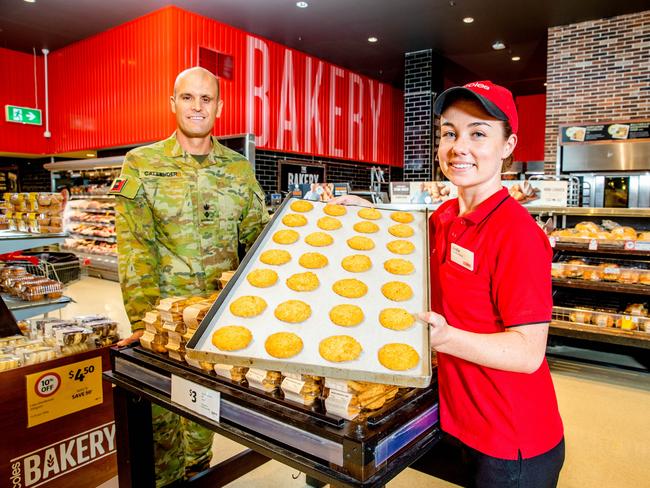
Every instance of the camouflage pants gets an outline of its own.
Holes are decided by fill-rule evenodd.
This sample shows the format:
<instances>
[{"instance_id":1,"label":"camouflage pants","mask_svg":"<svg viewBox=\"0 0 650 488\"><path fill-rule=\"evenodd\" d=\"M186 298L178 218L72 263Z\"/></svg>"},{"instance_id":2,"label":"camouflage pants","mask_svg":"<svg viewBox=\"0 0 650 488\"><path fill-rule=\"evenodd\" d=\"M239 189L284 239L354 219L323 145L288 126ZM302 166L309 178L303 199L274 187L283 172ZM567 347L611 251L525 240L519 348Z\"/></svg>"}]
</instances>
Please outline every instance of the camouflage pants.
<instances>
[{"instance_id":1,"label":"camouflage pants","mask_svg":"<svg viewBox=\"0 0 650 488\"><path fill-rule=\"evenodd\" d=\"M212 455L212 446L213 432L198 424L169 411L158 405L152 403L152 414L156 487L162 487L176 480L184 478L186 469L191 469L195 466L208 465Z\"/></svg>"}]
</instances>

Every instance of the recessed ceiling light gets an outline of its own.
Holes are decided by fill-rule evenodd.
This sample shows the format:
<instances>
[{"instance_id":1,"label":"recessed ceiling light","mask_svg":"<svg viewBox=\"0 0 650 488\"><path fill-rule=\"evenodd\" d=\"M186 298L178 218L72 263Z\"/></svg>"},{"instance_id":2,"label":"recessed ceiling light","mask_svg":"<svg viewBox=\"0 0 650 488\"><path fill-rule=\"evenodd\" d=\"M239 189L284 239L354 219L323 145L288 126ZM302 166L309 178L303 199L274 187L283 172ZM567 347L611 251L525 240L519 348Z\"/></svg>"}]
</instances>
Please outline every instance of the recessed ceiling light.
<instances>
[{"instance_id":1,"label":"recessed ceiling light","mask_svg":"<svg viewBox=\"0 0 650 488\"><path fill-rule=\"evenodd\" d=\"M86 153L86 157L94 157L95 155L96 154L90 153Z\"/></svg>"},{"instance_id":2,"label":"recessed ceiling light","mask_svg":"<svg viewBox=\"0 0 650 488\"><path fill-rule=\"evenodd\" d=\"M474 22L474 18L472 17L466 17L462 19L464 23L469 24Z\"/></svg>"},{"instance_id":3,"label":"recessed ceiling light","mask_svg":"<svg viewBox=\"0 0 650 488\"><path fill-rule=\"evenodd\" d=\"M299 1L295 3L298 8L306 8L310 5L306 2L304 1Z\"/></svg>"},{"instance_id":4,"label":"recessed ceiling light","mask_svg":"<svg viewBox=\"0 0 650 488\"><path fill-rule=\"evenodd\" d=\"M374 43L378 42L378 38L374 36L372 36L368 38L368 42L373 43Z\"/></svg>"},{"instance_id":5,"label":"recessed ceiling light","mask_svg":"<svg viewBox=\"0 0 650 488\"><path fill-rule=\"evenodd\" d=\"M546 86L547 86L547 82L544 82L543 85Z\"/></svg>"},{"instance_id":6,"label":"recessed ceiling light","mask_svg":"<svg viewBox=\"0 0 650 488\"><path fill-rule=\"evenodd\" d=\"M497 40L492 44L492 48L495 50L501 50L505 49L506 46L505 45L502 41Z\"/></svg>"},{"instance_id":7,"label":"recessed ceiling light","mask_svg":"<svg viewBox=\"0 0 650 488\"><path fill-rule=\"evenodd\" d=\"M510 59L513 61L519 61L521 59L520 56L514 56Z\"/></svg>"},{"instance_id":8,"label":"recessed ceiling light","mask_svg":"<svg viewBox=\"0 0 650 488\"><path fill-rule=\"evenodd\" d=\"M35 0L24 0L25 2L30 3L35 3Z\"/></svg>"}]
</instances>

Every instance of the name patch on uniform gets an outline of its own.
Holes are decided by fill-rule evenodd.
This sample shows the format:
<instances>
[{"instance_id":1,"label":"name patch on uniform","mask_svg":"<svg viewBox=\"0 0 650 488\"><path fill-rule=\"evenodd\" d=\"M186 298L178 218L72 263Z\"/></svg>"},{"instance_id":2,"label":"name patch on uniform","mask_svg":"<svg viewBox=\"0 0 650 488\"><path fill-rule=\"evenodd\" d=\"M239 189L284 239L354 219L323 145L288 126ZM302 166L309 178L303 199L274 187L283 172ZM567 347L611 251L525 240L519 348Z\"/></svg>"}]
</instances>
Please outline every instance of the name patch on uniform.
<instances>
[{"instance_id":1,"label":"name patch on uniform","mask_svg":"<svg viewBox=\"0 0 650 488\"><path fill-rule=\"evenodd\" d=\"M473 252L458 245L454 243L451 243L451 255L450 255L452 262L453 262L471 271L475 270L474 269L474 254Z\"/></svg>"},{"instance_id":2,"label":"name patch on uniform","mask_svg":"<svg viewBox=\"0 0 650 488\"><path fill-rule=\"evenodd\" d=\"M174 177L178 176L179 172L164 172L148 171L144 171L140 173L143 175L141 176L152 177L150 176L157 177Z\"/></svg>"},{"instance_id":3,"label":"name patch on uniform","mask_svg":"<svg viewBox=\"0 0 650 488\"><path fill-rule=\"evenodd\" d=\"M129 178L128 176L123 176L115 179L112 184L108 194L119 195L129 199L134 199L140 187L140 182L133 178Z\"/></svg>"}]
</instances>

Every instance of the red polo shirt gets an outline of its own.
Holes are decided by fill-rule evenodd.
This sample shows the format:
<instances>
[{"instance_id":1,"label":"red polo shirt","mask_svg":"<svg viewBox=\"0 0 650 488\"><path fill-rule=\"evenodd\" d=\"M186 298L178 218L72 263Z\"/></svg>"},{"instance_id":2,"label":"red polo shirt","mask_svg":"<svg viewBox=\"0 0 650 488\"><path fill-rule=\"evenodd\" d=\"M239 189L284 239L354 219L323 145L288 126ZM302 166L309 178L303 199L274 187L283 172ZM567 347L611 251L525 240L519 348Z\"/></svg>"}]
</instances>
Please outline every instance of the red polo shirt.
<instances>
[{"instance_id":1,"label":"red polo shirt","mask_svg":"<svg viewBox=\"0 0 650 488\"><path fill-rule=\"evenodd\" d=\"M514 326L550 322L552 311L551 278L550 273L552 254L547 238L525 209L502 188L470 213L460 217L457 198L445 203L430 217L431 269L431 308L445 317L449 324L457 328L478 333L497 333ZM524 459L544 453L557 445L563 436L563 429L548 365L545 359L539 369L531 374L508 372L478 365L447 354L438 353L438 371L442 429L469 446L487 455L505 459L517 459L519 451Z\"/></svg>"}]
</instances>

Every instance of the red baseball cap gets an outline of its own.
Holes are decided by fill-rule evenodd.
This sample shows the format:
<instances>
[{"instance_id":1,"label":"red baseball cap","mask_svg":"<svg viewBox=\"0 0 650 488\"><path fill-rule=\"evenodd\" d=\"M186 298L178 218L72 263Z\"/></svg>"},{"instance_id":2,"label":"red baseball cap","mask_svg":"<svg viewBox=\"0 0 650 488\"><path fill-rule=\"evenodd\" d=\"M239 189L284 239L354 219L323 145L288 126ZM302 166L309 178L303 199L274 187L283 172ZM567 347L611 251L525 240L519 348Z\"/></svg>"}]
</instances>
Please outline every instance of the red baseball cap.
<instances>
[{"instance_id":1,"label":"red baseball cap","mask_svg":"<svg viewBox=\"0 0 650 488\"><path fill-rule=\"evenodd\" d=\"M456 95L463 93L467 94L479 101L486 111L491 115L500 120L508 121L515 135L518 130L518 116L516 106L511 92L503 86L497 85L489 81L477 81L460 86L447 89L436 98L434 105L434 111L435 115L440 116L443 111L447 106L449 102L456 98Z\"/></svg>"}]
</instances>

